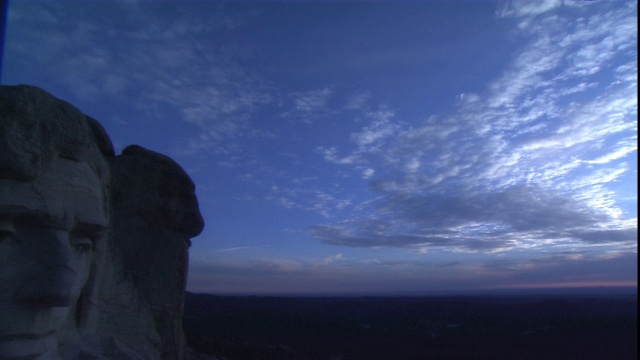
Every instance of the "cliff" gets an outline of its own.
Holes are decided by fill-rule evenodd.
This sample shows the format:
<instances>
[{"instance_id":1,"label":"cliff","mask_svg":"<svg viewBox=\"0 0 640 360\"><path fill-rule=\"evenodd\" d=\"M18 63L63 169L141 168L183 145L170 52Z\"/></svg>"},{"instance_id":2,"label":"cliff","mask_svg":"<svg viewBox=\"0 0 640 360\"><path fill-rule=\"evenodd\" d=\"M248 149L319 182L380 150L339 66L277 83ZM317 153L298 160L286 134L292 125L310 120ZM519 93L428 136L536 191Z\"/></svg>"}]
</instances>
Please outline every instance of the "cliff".
<instances>
[{"instance_id":1,"label":"cliff","mask_svg":"<svg viewBox=\"0 0 640 360\"><path fill-rule=\"evenodd\" d=\"M192 239L202 231L204 223L198 207L194 184L186 172L170 157L133 145L116 156L109 136L99 122L36 86L0 86L0 248L0 324L0 358L75 359L171 359L202 358L186 347L182 321L188 265L188 250Z\"/></svg>"}]
</instances>

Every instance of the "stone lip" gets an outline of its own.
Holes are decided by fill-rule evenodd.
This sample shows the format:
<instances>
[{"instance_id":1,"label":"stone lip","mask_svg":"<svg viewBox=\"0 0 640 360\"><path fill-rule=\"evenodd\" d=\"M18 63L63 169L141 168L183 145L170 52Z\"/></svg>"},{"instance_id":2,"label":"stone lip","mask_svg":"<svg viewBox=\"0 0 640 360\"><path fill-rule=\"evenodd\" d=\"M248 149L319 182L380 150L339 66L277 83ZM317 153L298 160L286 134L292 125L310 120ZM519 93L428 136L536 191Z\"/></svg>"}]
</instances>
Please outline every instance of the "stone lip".
<instances>
[{"instance_id":1,"label":"stone lip","mask_svg":"<svg viewBox=\"0 0 640 360\"><path fill-rule=\"evenodd\" d=\"M56 340L53 333L43 335L27 334L22 334L11 337L0 338L0 359L22 358L30 358L44 356L48 349L55 348L54 344Z\"/></svg>"}]
</instances>

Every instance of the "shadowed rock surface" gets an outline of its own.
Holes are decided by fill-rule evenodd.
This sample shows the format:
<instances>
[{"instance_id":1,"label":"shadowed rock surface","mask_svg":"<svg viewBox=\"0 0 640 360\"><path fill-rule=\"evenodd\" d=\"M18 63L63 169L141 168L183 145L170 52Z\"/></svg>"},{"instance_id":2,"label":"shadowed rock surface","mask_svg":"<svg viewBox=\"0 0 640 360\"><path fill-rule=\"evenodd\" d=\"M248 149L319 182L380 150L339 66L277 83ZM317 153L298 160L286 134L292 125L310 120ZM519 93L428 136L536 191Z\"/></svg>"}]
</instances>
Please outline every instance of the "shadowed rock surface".
<instances>
[{"instance_id":1,"label":"shadowed rock surface","mask_svg":"<svg viewBox=\"0 0 640 360\"><path fill-rule=\"evenodd\" d=\"M169 157L132 145L116 156L109 136L100 124L71 105L35 86L0 86L0 359L170 359L203 358L185 346L182 322L190 240L202 231L204 224L198 208L194 184L184 170Z\"/></svg>"},{"instance_id":2,"label":"shadowed rock surface","mask_svg":"<svg viewBox=\"0 0 640 360\"><path fill-rule=\"evenodd\" d=\"M2 123L0 127L0 156L3 160L0 169L0 179L11 179L19 181L29 181L42 172L58 157L75 161L82 161L103 172L105 170L96 168L105 162L99 157L113 155L113 147L105 131L97 121L88 118L77 109L68 103L58 99L41 89L31 86L0 86L0 116Z\"/></svg>"},{"instance_id":3,"label":"shadowed rock surface","mask_svg":"<svg viewBox=\"0 0 640 360\"><path fill-rule=\"evenodd\" d=\"M137 291L137 298L133 300L149 311L153 319L153 324L142 323L143 327L153 325L151 329L157 331L159 337L152 340L161 358L180 358L180 354L184 354L184 336L182 328L183 301L186 284L190 239L202 231L204 224L198 208L194 184L184 170L170 158L138 146L130 146L111 161L112 179L112 233L110 250L121 263L123 271L116 274L119 285L123 281L129 281ZM131 328L128 316L121 319L118 332L126 333L128 339L135 339L140 331L137 326ZM105 286L105 300L112 289ZM139 341L130 341L134 347ZM112 307L119 302L115 298ZM136 312L132 312L131 316L136 316Z\"/></svg>"}]
</instances>

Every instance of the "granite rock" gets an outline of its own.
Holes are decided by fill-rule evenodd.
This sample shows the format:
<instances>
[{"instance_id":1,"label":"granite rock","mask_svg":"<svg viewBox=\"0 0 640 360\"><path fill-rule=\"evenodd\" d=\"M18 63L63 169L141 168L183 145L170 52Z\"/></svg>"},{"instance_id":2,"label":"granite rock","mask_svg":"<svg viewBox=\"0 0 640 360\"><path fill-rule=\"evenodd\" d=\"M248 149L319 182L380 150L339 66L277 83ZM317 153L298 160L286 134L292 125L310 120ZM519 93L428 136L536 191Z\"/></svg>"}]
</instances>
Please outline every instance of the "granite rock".
<instances>
[{"instance_id":1,"label":"granite rock","mask_svg":"<svg viewBox=\"0 0 640 360\"><path fill-rule=\"evenodd\" d=\"M111 251L122 263L123 274L117 276L127 278L135 288L138 296L135 300L151 313L155 329L159 336L155 345L159 352L159 359L179 359L185 350L184 335L182 328L183 301L188 267L188 250L190 239L202 231L204 224L198 207L194 184L184 170L170 158L138 146L129 146L118 156L111 160L112 180L112 224ZM132 341L132 347L140 342ZM125 317L124 322L129 323Z\"/></svg>"},{"instance_id":2,"label":"granite rock","mask_svg":"<svg viewBox=\"0 0 640 360\"><path fill-rule=\"evenodd\" d=\"M93 119L89 120L85 115L72 105L56 98L38 87L21 85L23 86L0 86L0 116L2 123L0 130L0 153L3 158L11 161L3 161L0 170L0 178L21 181L32 180L37 174L42 173L55 157L79 161L83 160L95 167L104 162L99 157L113 153L113 146L101 125ZM104 168L96 170L104 171Z\"/></svg>"},{"instance_id":3,"label":"granite rock","mask_svg":"<svg viewBox=\"0 0 640 360\"><path fill-rule=\"evenodd\" d=\"M108 134L99 122L67 103L36 87L21 85L17 86L0 86L0 358L69 359L174 359L197 358L201 356L186 348L182 322L190 240L202 231L204 224L198 208L194 184L184 170L171 158L137 146L129 146L117 157Z\"/></svg>"}]
</instances>

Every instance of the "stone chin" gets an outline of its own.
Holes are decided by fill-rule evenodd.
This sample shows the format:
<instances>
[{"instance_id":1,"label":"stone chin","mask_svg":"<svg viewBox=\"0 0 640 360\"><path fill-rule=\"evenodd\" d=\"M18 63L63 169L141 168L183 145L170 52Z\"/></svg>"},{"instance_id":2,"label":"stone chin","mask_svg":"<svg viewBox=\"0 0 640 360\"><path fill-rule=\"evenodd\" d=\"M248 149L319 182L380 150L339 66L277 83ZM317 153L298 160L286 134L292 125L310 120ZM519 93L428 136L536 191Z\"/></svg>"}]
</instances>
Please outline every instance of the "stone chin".
<instances>
[{"instance_id":1,"label":"stone chin","mask_svg":"<svg viewBox=\"0 0 640 360\"><path fill-rule=\"evenodd\" d=\"M3 308L0 312L0 340L9 337L19 334L26 334L39 335L46 334L58 331L68 319L68 316L71 311L71 307L62 307L40 308L9 305L8 307L3 304Z\"/></svg>"},{"instance_id":2,"label":"stone chin","mask_svg":"<svg viewBox=\"0 0 640 360\"><path fill-rule=\"evenodd\" d=\"M24 307L3 308L0 314L0 359L56 359L58 331L63 325L71 311L71 307L58 307L43 309Z\"/></svg>"},{"instance_id":3,"label":"stone chin","mask_svg":"<svg viewBox=\"0 0 640 360\"><path fill-rule=\"evenodd\" d=\"M54 333L40 335L32 334L23 334L0 338L0 359L27 359L32 360L38 359L47 360L60 358L57 354L57 340Z\"/></svg>"}]
</instances>

